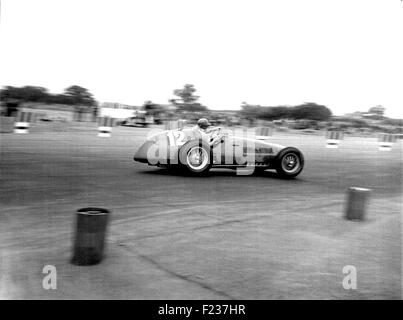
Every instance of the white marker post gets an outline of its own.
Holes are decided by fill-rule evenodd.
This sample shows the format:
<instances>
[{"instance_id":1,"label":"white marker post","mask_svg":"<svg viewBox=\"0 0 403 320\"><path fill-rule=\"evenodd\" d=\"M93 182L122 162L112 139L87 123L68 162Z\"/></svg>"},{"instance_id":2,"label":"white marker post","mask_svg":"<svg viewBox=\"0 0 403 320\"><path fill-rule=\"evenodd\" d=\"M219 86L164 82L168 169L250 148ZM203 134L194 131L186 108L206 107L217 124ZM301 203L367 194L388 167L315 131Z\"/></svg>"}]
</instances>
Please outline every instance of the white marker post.
<instances>
[{"instance_id":1,"label":"white marker post","mask_svg":"<svg viewBox=\"0 0 403 320\"><path fill-rule=\"evenodd\" d=\"M382 133L378 135L379 151L391 151L392 149L393 144L396 142L396 135L392 134Z\"/></svg>"},{"instance_id":2,"label":"white marker post","mask_svg":"<svg viewBox=\"0 0 403 320\"><path fill-rule=\"evenodd\" d=\"M327 137L326 144L326 148L338 148L341 139L342 141L343 139L343 132L341 131L327 131L326 134L326 139Z\"/></svg>"},{"instance_id":3,"label":"white marker post","mask_svg":"<svg viewBox=\"0 0 403 320\"><path fill-rule=\"evenodd\" d=\"M100 118L98 130L98 137L111 137L111 133L114 122L114 119L109 117L103 117L101 118Z\"/></svg>"},{"instance_id":4,"label":"white marker post","mask_svg":"<svg viewBox=\"0 0 403 320\"><path fill-rule=\"evenodd\" d=\"M256 139L262 140L266 140L270 137L268 136L272 136L272 131L273 131L271 127L257 127L255 130L255 135Z\"/></svg>"},{"instance_id":5,"label":"white marker post","mask_svg":"<svg viewBox=\"0 0 403 320\"><path fill-rule=\"evenodd\" d=\"M17 116L17 120L14 124L14 133L23 134L29 133L30 123L32 119L32 113L30 112L19 112Z\"/></svg>"}]
</instances>

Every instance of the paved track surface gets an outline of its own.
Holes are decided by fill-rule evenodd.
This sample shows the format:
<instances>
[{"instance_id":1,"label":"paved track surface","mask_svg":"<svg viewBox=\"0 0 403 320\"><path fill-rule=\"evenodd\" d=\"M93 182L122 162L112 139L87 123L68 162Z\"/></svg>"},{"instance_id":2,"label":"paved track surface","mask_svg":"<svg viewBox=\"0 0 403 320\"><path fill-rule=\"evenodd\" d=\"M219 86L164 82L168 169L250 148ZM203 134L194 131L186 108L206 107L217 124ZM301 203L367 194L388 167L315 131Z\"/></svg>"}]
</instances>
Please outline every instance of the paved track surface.
<instances>
[{"instance_id":1,"label":"paved track surface","mask_svg":"<svg viewBox=\"0 0 403 320\"><path fill-rule=\"evenodd\" d=\"M372 138L348 137L341 142L339 149L326 149L324 136L275 133L270 139L277 143L299 147L305 154L306 166L302 174L295 180L281 180L272 172L249 176L238 176L231 170L213 170L208 177L192 177L132 162L133 153L145 138L149 129L115 127L111 138L98 138L95 124L77 124L44 123L34 124L29 135L1 134L0 298L7 299L309 299L401 299L401 269L402 149L399 141L390 152L378 151L376 139ZM107 240L107 256L101 264L89 267L78 267L70 264L75 210L88 206L104 207L112 211ZM346 189L352 186L372 188L366 222L354 222L343 219ZM44 265L56 265L58 277L57 290L43 290L42 283ZM354 265L357 269L358 289L343 290L344 265Z\"/></svg>"}]
</instances>

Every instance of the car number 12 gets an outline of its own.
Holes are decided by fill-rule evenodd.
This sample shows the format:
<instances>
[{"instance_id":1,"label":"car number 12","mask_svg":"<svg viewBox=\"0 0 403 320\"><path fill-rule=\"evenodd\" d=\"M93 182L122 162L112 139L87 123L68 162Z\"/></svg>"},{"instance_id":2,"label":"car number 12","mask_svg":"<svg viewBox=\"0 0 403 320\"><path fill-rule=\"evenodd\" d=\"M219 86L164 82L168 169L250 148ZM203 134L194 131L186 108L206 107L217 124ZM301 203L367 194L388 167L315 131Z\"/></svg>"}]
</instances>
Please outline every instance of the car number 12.
<instances>
[{"instance_id":1,"label":"car number 12","mask_svg":"<svg viewBox=\"0 0 403 320\"><path fill-rule=\"evenodd\" d=\"M168 141L170 146L179 146L183 145L186 141L185 140L185 136L184 132L180 131L173 131L171 130L167 132Z\"/></svg>"}]
</instances>

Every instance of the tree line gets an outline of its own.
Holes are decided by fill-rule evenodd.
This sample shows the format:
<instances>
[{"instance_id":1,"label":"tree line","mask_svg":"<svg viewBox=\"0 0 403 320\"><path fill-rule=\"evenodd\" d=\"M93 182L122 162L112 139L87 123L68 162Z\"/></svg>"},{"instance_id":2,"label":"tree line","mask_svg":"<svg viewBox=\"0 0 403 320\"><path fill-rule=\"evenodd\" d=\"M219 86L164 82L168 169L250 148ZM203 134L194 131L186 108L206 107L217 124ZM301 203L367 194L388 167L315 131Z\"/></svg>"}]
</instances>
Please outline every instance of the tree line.
<instances>
[{"instance_id":1,"label":"tree line","mask_svg":"<svg viewBox=\"0 0 403 320\"><path fill-rule=\"evenodd\" d=\"M295 106L278 106L268 107L257 105L251 105L244 102L241 106L240 116L244 118L253 120L255 119L272 120L288 118L289 119L304 119L321 121L325 121L331 118L332 112L326 106L310 102ZM179 97L179 99L171 99L170 102L176 106L179 111L207 111L207 107L197 102L199 96L195 95L196 90L192 84L185 84L183 88L174 90L173 94Z\"/></svg>"},{"instance_id":2,"label":"tree line","mask_svg":"<svg viewBox=\"0 0 403 320\"><path fill-rule=\"evenodd\" d=\"M79 107L81 112L84 106L96 108L97 103L93 96L88 89L76 85L72 85L64 90L62 94L52 94L45 88L37 86L29 86L19 87L7 86L0 90L0 97L5 103L18 101L18 103L27 102L32 102L50 104L64 104ZM295 106L269 106L251 105L244 102L241 106L240 116L247 119L255 119L272 120L288 118L289 119L305 119L321 121L325 121L331 118L332 112L326 106L310 102ZM208 111L207 107L198 102L199 96L195 94L196 90L192 84L185 84L183 88L174 90L173 93L177 98L168 100L178 111L189 112L199 112ZM154 109L159 108L157 104L147 101L143 107L150 112Z\"/></svg>"},{"instance_id":3,"label":"tree line","mask_svg":"<svg viewBox=\"0 0 403 320\"><path fill-rule=\"evenodd\" d=\"M326 121L330 119L332 115L332 113L330 109L323 105L317 104L313 102L308 102L303 104L295 106L268 106L252 105L245 103L242 104L240 113L244 118L249 119L278 120L276 119L306 119L320 121Z\"/></svg>"},{"instance_id":4,"label":"tree line","mask_svg":"<svg viewBox=\"0 0 403 320\"><path fill-rule=\"evenodd\" d=\"M52 94L45 88L37 86L29 86L19 87L7 86L0 90L0 99L6 103L11 102L16 102L20 103L27 102L32 102L50 104L62 104L76 106L87 106L89 107L96 106L96 101L88 89L76 85L72 85L65 89L62 94Z\"/></svg>"}]
</instances>

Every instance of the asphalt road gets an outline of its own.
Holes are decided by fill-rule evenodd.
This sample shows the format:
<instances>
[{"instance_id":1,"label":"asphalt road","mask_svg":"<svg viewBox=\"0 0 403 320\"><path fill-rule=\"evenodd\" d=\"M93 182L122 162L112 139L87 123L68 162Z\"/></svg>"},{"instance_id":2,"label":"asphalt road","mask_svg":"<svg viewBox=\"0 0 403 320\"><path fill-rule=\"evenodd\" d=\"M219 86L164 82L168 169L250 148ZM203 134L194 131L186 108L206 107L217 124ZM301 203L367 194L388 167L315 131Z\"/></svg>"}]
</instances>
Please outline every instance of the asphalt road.
<instances>
[{"instance_id":1,"label":"asphalt road","mask_svg":"<svg viewBox=\"0 0 403 320\"><path fill-rule=\"evenodd\" d=\"M30 134L1 134L0 239L0 298L7 299L233 299L400 299L402 290L401 248L402 176L402 153L401 142L396 143L390 152L379 152L375 138L349 137L342 141L338 149L326 149L324 136L275 133L271 141L300 148L306 157L306 168L296 180L283 180L269 172L260 175L240 176L229 170L213 170L208 177L192 177L132 162L132 155L145 138L149 129L114 127L111 138L98 138L95 124L34 123ZM108 232L106 258L101 264L89 267L78 267L70 264L75 210L89 206L104 207L112 211ZM366 222L354 222L343 219L347 187L366 187L372 189ZM42 289L43 268L46 264L57 267L57 290ZM346 264L357 267L357 290L345 290L342 285L344 276L342 269Z\"/></svg>"}]
</instances>

